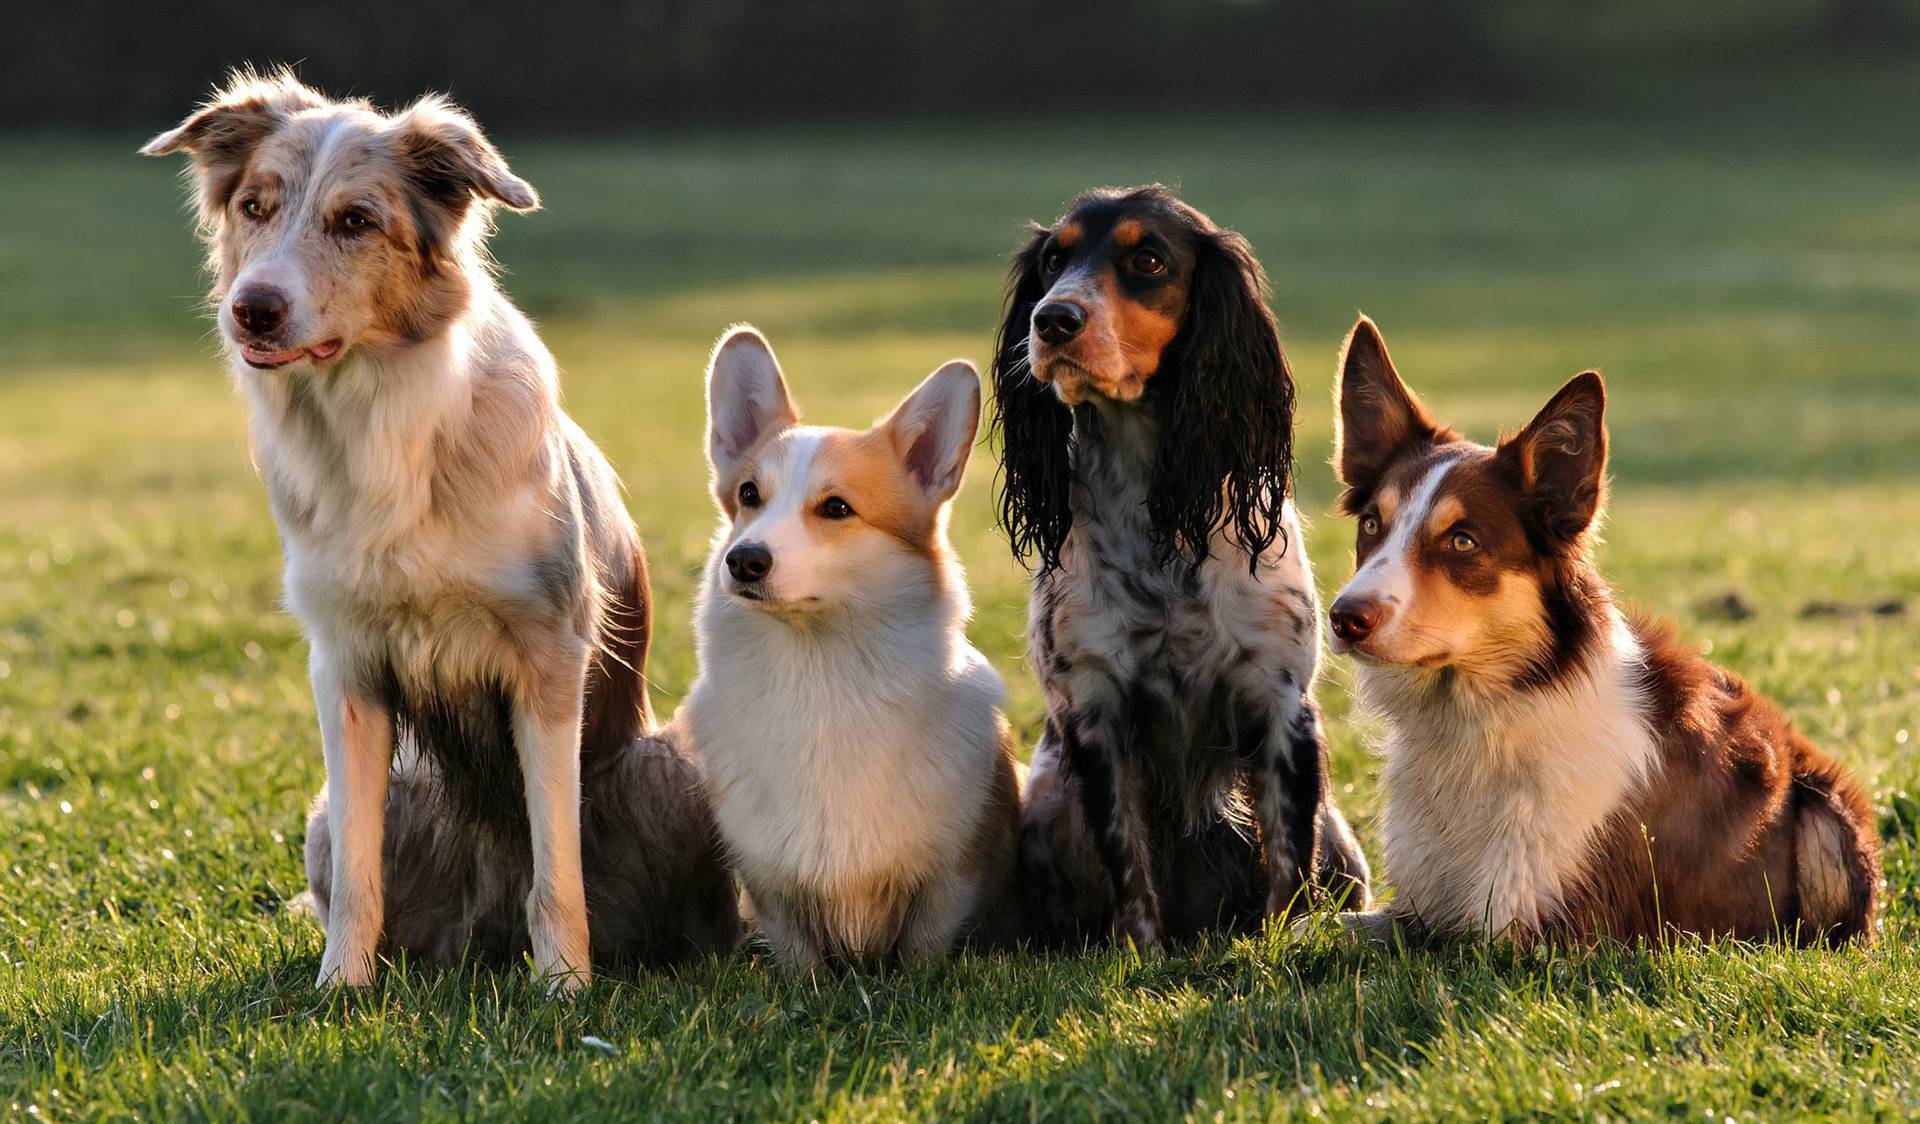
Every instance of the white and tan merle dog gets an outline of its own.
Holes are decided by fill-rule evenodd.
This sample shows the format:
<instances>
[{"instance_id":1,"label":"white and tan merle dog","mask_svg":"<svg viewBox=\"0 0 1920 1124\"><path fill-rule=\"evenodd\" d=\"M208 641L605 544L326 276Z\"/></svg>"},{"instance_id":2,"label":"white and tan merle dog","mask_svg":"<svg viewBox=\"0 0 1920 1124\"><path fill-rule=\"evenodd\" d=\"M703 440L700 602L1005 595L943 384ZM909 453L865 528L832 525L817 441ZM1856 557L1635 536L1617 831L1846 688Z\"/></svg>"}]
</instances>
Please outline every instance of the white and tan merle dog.
<instances>
[{"instance_id":1,"label":"white and tan merle dog","mask_svg":"<svg viewBox=\"0 0 1920 1124\"><path fill-rule=\"evenodd\" d=\"M1294 387L1266 299L1265 278L1246 241L1156 186L1087 192L1050 228L1038 228L1014 263L995 367L997 418L1004 440L1002 519L1018 555L1040 560L1031 595L1030 658L1044 689L1048 714L1029 784L1023 852L1042 943L1119 934L1143 948L1208 928L1252 925L1303 903L1302 888L1326 886L1351 905L1366 901L1366 863L1327 791L1325 744L1310 694L1319 661L1318 607L1289 483Z\"/></svg>"},{"instance_id":2,"label":"white and tan merle dog","mask_svg":"<svg viewBox=\"0 0 1920 1124\"><path fill-rule=\"evenodd\" d=\"M961 483L980 418L980 379L971 364L955 361L935 370L892 414L864 432L802 425L770 345L753 329L739 326L721 338L710 363L708 445L720 521L695 613L701 669L682 716L707 767L717 818L742 875L756 919L784 964L806 970L827 961L920 960L942 955L961 940L999 944L1016 933L1017 790L999 676L964 635L971 606L963 572L945 537L950 502Z\"/></svg>"},{"instance_id":3,"label":"white and tan merle dog","mask_svg":"<svg viewBox=\"0 0 1920 1124\"><path fill-rule=\"evenodd\" d=\"M221 338L250 409L252 443L284 544L286 599L307 632L328 789L309 829L308 871L327 933L319 979L326 984L367 984L381 943L437 958L529 948L538 969L563 988L588 980L590 943L604 957L679 952L729 943L738 923L693 771L670 741L637 741L649 714L643 673L650 623L645 561L609 465L560 408L554 361L529 322L494 285L483 246L495 206L531 211L538 199L464 113L431 96L395 114L328 99L287 76L238 75L206 105L144 147L145 154L190 153ZM586 882L582 856L582 782L591 799Z\"/></svg>"},{"instance_id":4,"label":"white and tan merle dog","mask_svg":"<svg viewBox=\"0 0 1920 1124\"><path fill-rule=\"evenodd\" d=\"M1359 698L1386 720L1385 866L1396 893L1384 911L1344 915L1348 927L1379 936L1401 925L1438 934L1485 932L1529 942L1544 938L1660 940L1681 933L1813 943L1871 937L1880 868L1872 813L1857 783L1736 675L1710 665L1662 624L1621 612L1591 559L1594 528L1603 513L1607 454L1603 381L1592 371L1570 380L1524 429L1489 449L1434 421L1397 375L1376 327L1363 317L1348 338L1340 371L1338 464L1345 510L1358 520L1355 573L1330 610L1335 646L1359 659Z\"/></svg>"}]
</instances>

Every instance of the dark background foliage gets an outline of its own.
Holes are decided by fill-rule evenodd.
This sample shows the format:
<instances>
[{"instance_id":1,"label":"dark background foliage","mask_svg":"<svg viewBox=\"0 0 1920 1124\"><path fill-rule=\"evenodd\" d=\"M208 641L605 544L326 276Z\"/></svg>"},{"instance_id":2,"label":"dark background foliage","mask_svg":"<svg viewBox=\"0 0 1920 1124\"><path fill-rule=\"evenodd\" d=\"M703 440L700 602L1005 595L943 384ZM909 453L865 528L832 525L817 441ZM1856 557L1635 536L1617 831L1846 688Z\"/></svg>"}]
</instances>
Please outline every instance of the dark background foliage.
<instances>
[{"instance_id":1,"label":"dark background foliage","mask_svg":"<svg viewBox=\"0 0 1920 1124\"><path fill-rule=\"evenodd\" d=\"M591 0L583 3L334 1L324 4L205 0L180 4L76 0L11 7L0 34L0 131L154 128L205 94L212 79L236 64L294 64L303 77L336 94L371 93L390 101L427 89L446 89L495 127L566 132L807 118L882 118L925 114L1018 115L1038 131L1068 130L1102 110L1177 110L1293 104L1392 105L1448 100L1497 102L1570 95L1649 70L1776 65L1791 58L1875 51L1911 40L1920 20L1915 0L1724 0L1708 5L1635 0L1136 0L1083 4L1022 0Z\"/></svg>"}]
</instances>

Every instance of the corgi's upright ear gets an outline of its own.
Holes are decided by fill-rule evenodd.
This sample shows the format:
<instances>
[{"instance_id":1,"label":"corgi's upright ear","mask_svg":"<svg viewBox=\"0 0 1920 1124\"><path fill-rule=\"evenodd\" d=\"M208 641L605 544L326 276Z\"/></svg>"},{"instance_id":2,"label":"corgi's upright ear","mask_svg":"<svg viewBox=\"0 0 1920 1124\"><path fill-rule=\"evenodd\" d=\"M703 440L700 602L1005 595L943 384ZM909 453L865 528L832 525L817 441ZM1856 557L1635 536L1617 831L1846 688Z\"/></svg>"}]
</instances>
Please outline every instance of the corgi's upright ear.
<instances>
[{"instance_id":1,"label":"corgi's upright ear","mask_svg":"<svg viewBox=\"0 0 1920 1124\"><path fill-rule=\"evenodd\" d=\"M1363 512L1390 463L1411 444L1437 440L1443 433L1395 370L1382 337L1374 323L1364 315L1359 318L1343 345L1336 388L1336 426L1334 463L1339 479L1345 486L1340 505L1351 516Z\"/></svg>"},{"instance_id":2,"label":"corgi's upright ear","mask_svg":"<svg viewBox=\"0 0 1920 1124\"><path fill-rule=\"evenodd\" d=\"M934 371L881 423L904 467L925 496L937 503L951 498L960 486L978 428L981 405L980 377L971 362L954 359Z\"/></svg>"},{"instance_id":3,"label":"corgi's upright ear","mask_svg":"<svg viewBox=\"0 0 1920 1124\"><path fill-rule=\"evenodd\" d=\"M731 327L719 340L710 359L707 374L708 455L718 483L728 479L765 440L797 423L799 418L777 360L768 341L750 324Z\"/></svg>"},{"instance_id":4,"label":"corgi's upright ear","mask_svg":"<svg viewBox=\"0 0 1920 1124\"><path fill-rule=\"evenodd\" d=\"M1589 370L1570 379L1520 432L1502 441L1497 455L1509 464L1519 480L1526 504L1525 523L1542 548L1558 552L1582 549L1585 535L1604 507L1608 441L1604 418L1606 396L1602 376Z\"/></svg>"}]
</instances>

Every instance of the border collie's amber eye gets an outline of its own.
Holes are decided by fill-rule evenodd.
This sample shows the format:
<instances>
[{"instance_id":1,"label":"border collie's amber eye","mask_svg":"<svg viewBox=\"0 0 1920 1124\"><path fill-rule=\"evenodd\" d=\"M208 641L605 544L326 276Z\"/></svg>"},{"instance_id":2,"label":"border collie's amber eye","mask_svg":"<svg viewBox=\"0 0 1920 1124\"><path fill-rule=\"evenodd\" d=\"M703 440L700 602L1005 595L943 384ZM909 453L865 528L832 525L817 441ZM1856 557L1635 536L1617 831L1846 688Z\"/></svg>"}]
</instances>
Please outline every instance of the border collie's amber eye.
<instances>
[{"instance_id":1,"label":"border collie's amber eye","mask_svg":"<svg viewBox=\"0 0 1920 1124\"><path fill-rule=\"evenodd\" d=\"M831 520L843 520L855 515L854 509L842 498L838 496L829 496L821 505L819 509L820 515Z\"/></svg>"},{"instance_id":2,"label":"border collie's amber eye","mask_svg":"<svg viewBox=\"0 0 1920 1124\"><path fill-rule=\"evenodd\" d=\"M1066 252L1058 246L1050 246L1044 252L1041 259L1041 265L1043 272L1051 274L1060 272L1066 263Z\"/></svg>"},{"instance_id":3,"label":"border collie's amber eye","mask_svg":"<svg viewBox=\"0 0 1920 1124\"><path fill-rule=\"evenodd\" d=\"M1457 553L1470 553L1478 549L1479 545L1476 539L1469 533L1465 531L1455 531L1449 537L1447 545L1449 549Z\"/></svg>"},{"instance_id":4,"label":"border collie's amber eye","mask_svg":"<svg viewBox=\"0 0 1920 1124\"><path fill-rule=\"evenodd\" d=\"M1362 516L1359 527L1362 534L1370 537L1378 535L1381 530L1381 521L1377 514L1370 512Z\"/></svg>"},{"instance_id":5,"label":"border collie's amber eye","mask_svg":"<svg viewBox=\"0 0 1920 1124\"><path fill-rule=\"evenodd\" d=\"M249 219L257 221L263 220L266 216L266 210L258 198L250 196L243 199L239 204L239 209L242 215Z\"/></svg>"},{"instance_id":6,"label":"border collie's amber eye","mask_svg":"<svg viewBox=\"0 0 1920 1124\"><path fill-rule=\"evenodd\" d=\"M756 484L749 480L741 485L738 492L738 501L743 508L756 509L761 506L762 500Z\"/></svg>"},{"instance_id":7,"label":"border collie's amber eye","mask_svg":"<svg viewBox=\"0 0 1920 1124\"><path fill-rule=\"evenodd\" d=\"M1140 250L1133 255L1132 266L1136 272L1146 275L1157 275L1165 272L1166 264L1160 254L1152 250Z\"/></svg>"}]
</instances>

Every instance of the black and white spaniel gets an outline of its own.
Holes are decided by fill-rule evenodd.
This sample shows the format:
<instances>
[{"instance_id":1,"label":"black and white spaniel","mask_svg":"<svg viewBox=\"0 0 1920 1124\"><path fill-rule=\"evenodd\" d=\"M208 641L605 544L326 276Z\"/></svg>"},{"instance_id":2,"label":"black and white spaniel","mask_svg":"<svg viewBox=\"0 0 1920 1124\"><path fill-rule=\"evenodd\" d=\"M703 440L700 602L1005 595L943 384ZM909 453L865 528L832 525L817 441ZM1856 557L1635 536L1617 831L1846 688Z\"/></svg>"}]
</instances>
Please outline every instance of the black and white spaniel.
<instances>
[{"instance_id":1,"label":"black and white spaniel","mask_svg":"<svg viewBox=\"0 0 1920 1124\"><path fill-rule=\"evenodd\" d=\"M1325 744L1310 694L1319 658L1317 602L1289 485L1295 389L1265 297L1265 277L1247 242L1158 186L1088 191L1050 228L1037 228L1014 261L993 374L997 422L1005 444L1001 519L1020 558L1039 561L1030 603L1030 653L1049 711L1029 784L1022 851L1043 944L1118 933L1143 948L1206 929L1244 927L1297 908L1311 887L1356 908L1367 899L1368 867L1345 821L1328 797Z\"/></svg>"}]
</instances>

